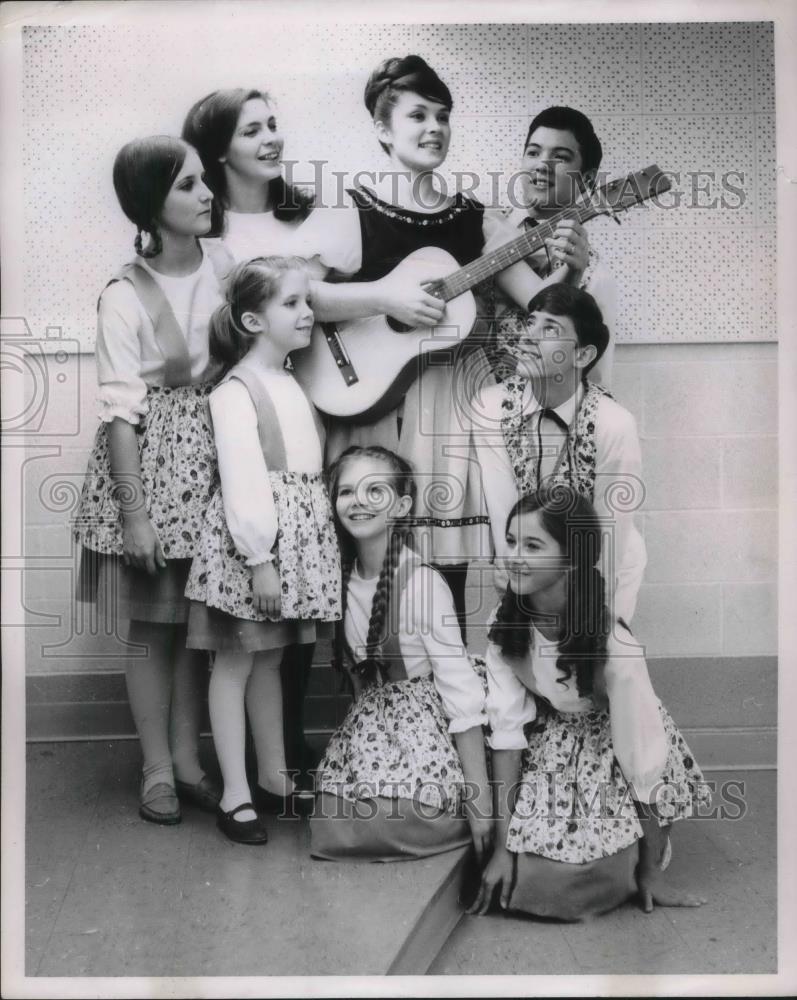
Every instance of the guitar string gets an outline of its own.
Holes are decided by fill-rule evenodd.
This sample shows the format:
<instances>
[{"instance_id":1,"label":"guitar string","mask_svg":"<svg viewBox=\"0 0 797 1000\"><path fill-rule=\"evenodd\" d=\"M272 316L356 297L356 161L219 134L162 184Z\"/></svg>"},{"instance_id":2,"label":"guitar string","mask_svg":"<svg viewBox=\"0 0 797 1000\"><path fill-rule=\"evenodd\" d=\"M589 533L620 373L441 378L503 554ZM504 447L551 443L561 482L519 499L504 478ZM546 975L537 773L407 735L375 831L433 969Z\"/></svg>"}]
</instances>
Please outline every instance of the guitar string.
<instances>
[{"instance_id":1,"label":"guitar string","mask_svg":"<svg viewBox=\"0 0 797 1000\"><path fill-rule=\"evenodd\" d=\"M494 253L481 258L431 285L445 302L456 297L493 274L525 258L545 244L545 239L550 238L559 222L569 218L576 218L580 224L605 211L614 212L629 207L625 202L625 182L621 188L622 204L606 206L606 202L595 196L598 200L591 200L578 205L569 207L545 222L539 223L532 232L526 234L497 249ZM632 204L640 202L650 195L643 194L641 189L636 186ZM600 190L603 195L607 195L611 187L622 182L617 181ZM636 183L636 176L625 178L626 182L633 179Z\"/></svg>"}]
</instances>

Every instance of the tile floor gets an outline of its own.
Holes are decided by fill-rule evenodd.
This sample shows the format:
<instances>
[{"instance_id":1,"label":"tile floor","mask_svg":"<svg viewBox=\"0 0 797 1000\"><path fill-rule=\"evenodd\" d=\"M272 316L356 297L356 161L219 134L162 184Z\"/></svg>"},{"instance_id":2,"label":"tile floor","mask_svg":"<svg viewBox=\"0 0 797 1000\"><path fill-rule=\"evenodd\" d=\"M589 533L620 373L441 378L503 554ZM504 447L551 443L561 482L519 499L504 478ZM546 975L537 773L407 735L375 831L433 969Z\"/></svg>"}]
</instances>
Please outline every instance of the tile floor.
<instances>
[{"instance_id":1,"label":"tile floor","mask_svg":"<svg viewBox=\"0 0 797 1000\"><path fill-rule=\"evenodd\" d=\"M458 851L402 865L338 864L311 860L306 821L269 819L269 843L261 848L232 844L217 831L214 817L186 805L181 825L166 828L141 821L137 814L136 776L140 756L135 740L115 742L33 744L28 749L26 855L26 976L260 976L271 975L384 974L436 888L442 884L463 852Z\"/></svg>"},{"instance_id":2,"label":"tile floor","mask_svg":"<svg viewBox=\"0 0 797 1000\"><path fill-rule=\"evenodd\" d=\"M496 914L483 917L464 916L429 970L430 974L657 974L769 973L777 972L776 833L776 771L748 771L744 772L705 772L708 781L743 781L747 815L738 819L695 819L677 825L673 837L673 859L667 874L672 884L707 898L708 904L698 909L658 909L648 916L630 903L605 916L576 925ZM728 810L736 814L740 808L728 802Z\"/></svg>"},{"instance_id":3,"label":"tile floor","mask_svg":"<svg viewBox=\"0 0 797 1000\"><path fill-rule=\"evenodd\" d=\"M35 744L28 747L26 854L26 975L35 976L372 974L384 971L402 933L410 928L447 862L436 859L399 865L338 865L313 861L308 857L306 824L271 820L269 845L261 849L230 844L216 830L213 817L186 807L182 825L168 829L144 823L137 817L136 780L138 749L135 742ZM588 924L568 925L499 916L464 918L431 968L433 974L774 972L776 965L775 771L707 774L713 780L743 779L748 813L741 820L697 820L681 825L670 872L672 879L709 897L709 905L699 910L659 910L647 917L630 905ZM385 902L381 920L373 900Z\"/></svg>"}]
</instances>

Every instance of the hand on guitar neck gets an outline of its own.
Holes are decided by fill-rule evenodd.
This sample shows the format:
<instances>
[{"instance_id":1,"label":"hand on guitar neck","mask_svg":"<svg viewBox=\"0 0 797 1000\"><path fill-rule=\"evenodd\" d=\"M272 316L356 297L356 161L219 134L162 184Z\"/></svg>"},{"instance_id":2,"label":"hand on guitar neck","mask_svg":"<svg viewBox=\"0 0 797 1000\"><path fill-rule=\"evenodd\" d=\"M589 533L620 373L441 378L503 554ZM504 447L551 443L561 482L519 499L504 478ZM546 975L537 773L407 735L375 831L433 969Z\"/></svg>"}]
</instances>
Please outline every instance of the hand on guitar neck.
<instances>
[{"instance_id":1,"label":"hand on guitar neck","mask_svg":"<svg viewBox=\"0 0 797 1000\"><path fill-rule=\"evenodd\" d=\"M476 320L476 303L470 290L494 275L512 273L514 266L547 246L548 253L577 277L589 254L580 224L598 215L612 215L669 190L671 183L655 164L651 166L589 192L586 198L502 245L490 248L480 257L462 266L443 248L423 247L408 256L382 279L347 290L339 285L341 300L361 318L340 323L322 322L315 327L310 346L292 355L296 375L319 410L334 417L367 423L393 410L418 374L429 354L446 350L446 358L468 336ZM329 308L332 294L315 313L329 320L333 314ZM513 294L517 302L529 301Z\"/></svg>"}]
</instances>

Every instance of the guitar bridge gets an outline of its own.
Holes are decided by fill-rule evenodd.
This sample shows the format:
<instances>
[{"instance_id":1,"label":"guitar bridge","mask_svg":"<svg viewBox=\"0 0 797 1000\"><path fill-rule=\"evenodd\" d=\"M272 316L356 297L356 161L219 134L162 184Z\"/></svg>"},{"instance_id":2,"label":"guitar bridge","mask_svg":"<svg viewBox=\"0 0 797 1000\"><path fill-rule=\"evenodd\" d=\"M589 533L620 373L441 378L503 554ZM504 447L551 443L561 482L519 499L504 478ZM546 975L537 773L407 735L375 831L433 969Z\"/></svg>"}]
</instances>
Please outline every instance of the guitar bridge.
<instances>
[{"instance_id":1,"label":"guitar bridge","mask_svg":"<svg viewBox=\"0 0 797 1000\"><path fill-rule=\"evenodd\" d=\"M356 372L339 333L335 323L321 323L327 344L337 367L347 386L351 386L360 381Z\"/></svg>"}]
</instances>

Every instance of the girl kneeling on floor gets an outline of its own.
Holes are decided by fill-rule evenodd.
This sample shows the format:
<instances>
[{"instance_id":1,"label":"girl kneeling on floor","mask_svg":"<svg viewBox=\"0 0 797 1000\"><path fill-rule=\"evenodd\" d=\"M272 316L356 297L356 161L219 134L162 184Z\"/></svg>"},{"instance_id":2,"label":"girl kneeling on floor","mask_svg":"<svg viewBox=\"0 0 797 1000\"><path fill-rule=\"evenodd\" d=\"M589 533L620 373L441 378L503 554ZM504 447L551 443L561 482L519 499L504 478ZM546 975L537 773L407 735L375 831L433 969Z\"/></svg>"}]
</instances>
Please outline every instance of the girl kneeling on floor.
<instances>
[{"instance_id":1,"label":"girl kneeling on floor","mask_svg":"<svg viewBox=\"0 0 797 1000\"><path fill-rule=\"evenodd\" d=\"M483 874L478 896L470 912L485 913L498 889L501 908L572 920L609 910L639 892L646 913L658 905L699 905L699 898L670 893L662 884L662 872L670 859L669 823L691 814L695 805L709 795L701 773L675 724L653 692L643 652L623 622L609 619L604 582L597 565L601 550L601 526L590 502L562 483L522 498L509 514L506 529L509 587L492 623L487 654L488 698L495 791L495 850Z\"/></svg>"},{"instance_id":2,"label":"girl kneeling on floor","mask_svg":"<svg viewBox=\"0 0 797 1000\"><path fill-rule=\"evenodd\" d=\"M439 853L467 844L472 837L481 857L492 829L482 727L485 722L483 685L464 650L451 594L442 576L423 561L408 545L415 486L409 463L381 446L347 448L330 470L330 491L339 525L344 567L344 619L339 627L338 652L348 663L356 700L331 740L317 771L317 802L311 821L311 854L324 859L362 858L377 861L405 860ZM473 783L465 795L462 757Z\"/></svg>"},{"instance_id":3,"label":"girl kneeling on floor","mask_svg":"<svg viewBox=\"0 0 797 1000\"><path fill-rule=\"evenodd\" d=\"M268 835L256 812L303 807L286 768L283 734L280 663L285 646L315 642L317 622L330 622L340 618L340 562L330 504L322 477L322 430L317 414L285 363L290 352L308 345L313 322L305 263L297 258L270 257L238 264L231 273L225 302L211 318L211 351L231 368L209 399L222 486L211 501L185 593L192 599L187 646L216 652L209 688L210 723L225 787L216 822L232 841L249 844L264 843ZM258 780L254 806L245 771L245 710L248 714L257 754Z\"/></svg>"}]
</instances>

